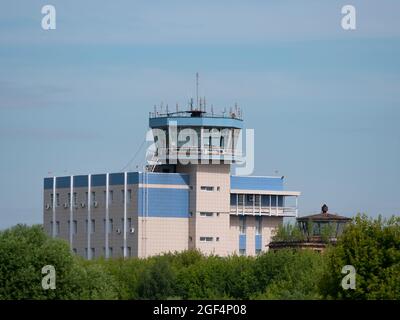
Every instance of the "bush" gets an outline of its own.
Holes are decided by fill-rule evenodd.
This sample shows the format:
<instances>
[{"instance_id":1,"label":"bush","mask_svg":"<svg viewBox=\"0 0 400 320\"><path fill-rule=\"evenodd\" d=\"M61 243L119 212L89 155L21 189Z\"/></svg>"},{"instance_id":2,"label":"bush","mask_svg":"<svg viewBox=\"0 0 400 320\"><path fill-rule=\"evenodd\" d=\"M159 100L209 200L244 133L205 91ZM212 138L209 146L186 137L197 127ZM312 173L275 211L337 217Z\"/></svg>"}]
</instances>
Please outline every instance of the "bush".
<instances>
[{"instance_id":1,"label":"bush","mask_svg":"<svg viewBox=\"0 0 400 320\"><path fill-rule=\"evenodd\" d=\"M328 252L327 257L327 264L323 280L320 285L324 298L345 299L400 299L400 217L393 217L389 219L384 219L380 216L376 219L369 218L365 215L358 215L354 220L352 224L347 227L338 242L336 247L331 248ZM356 273L356 290L344 290L341 285L341 281L344 276L341 272L344 265L351 265L355 267Z\"/></svg>"}]
</instances>

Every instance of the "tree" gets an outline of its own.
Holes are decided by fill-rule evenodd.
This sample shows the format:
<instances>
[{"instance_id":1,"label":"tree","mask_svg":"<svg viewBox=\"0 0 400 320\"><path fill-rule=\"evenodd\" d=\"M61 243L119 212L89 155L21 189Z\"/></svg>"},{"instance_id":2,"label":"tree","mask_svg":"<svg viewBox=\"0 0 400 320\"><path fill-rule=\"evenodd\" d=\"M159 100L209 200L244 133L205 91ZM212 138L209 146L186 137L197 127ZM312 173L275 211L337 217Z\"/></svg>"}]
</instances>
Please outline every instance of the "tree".
<instances>
[{"instance_id":1,"label":"tree","mask_svg":"<svg viewBox=\"0 0 400 320\"><path fill-rule=\"evenodd\" d=\"M376 219L369 218L365 215L358 215L354 220L345 230L342 236L340 237L336 246L329 249L327 253L327 264L323 279L320 285L321 291L324 297L338 299L400 299L400 217L392 217L389 219L384 219L380 216ZM340 272L345 265L353 265L356 271L356 290L350 289L346 290L342 288L341 281L345 275Z\"/></svg>"},{"instance_id":2,"label":"tree","mask_svg":"<svg viewBox=\"0 0 400 320\"><path fill-rule=\"evenodd\" d=\"M69 247L65 241L48 237L43 231L42 227L37 225L30 227L23 225L18 225L10 229L0 232L0 299L111 299L116 297L113 278L104 272L100 266L94 266L86 265L71 254ZM56 276L55 280L56 288L45 290L42 286L42 268L48 265L54 266Z\"/></svg>"},{"instance_id":3,"label":"tree","mask_svg":"<svg viewBox=\"0 0 400 320\"><path fill-rule=\"evenodd\" d=\"M268 252L257 258L255 268L258 281L258 290L251 298L260 299L317 299L321 298L318 288L318 284L321 278L323 267L323 256L319 253L309 250L284 249L276 251Z\"/></svg>"},{"instance_id":4,"label":"tree","mask_svg":"<svg viewBox=\"0 0 400 320\"><path fill-rule=\"evenodd\" d=\"M144 271L139 281L138 285L138 289L139 297L143 299L166 299L174 295L175 275L167 258L162 256L154 257L154 261L150 267Z\"/></svg>"}]
</instances>

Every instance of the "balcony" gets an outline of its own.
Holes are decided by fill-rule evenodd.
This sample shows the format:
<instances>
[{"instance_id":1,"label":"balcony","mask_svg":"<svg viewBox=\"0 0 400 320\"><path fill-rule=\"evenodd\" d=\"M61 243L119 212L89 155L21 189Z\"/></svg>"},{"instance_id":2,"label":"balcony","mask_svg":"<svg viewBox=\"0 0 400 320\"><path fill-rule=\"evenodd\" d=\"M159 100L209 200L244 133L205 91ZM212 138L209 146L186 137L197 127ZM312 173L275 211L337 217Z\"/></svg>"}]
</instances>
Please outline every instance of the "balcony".
<instances>
[{"instance_id":1,"label":"balcony","mask_svg":"<svg viewBox=\"0 0 400 320\"><path fill-rule=\"evenodd\" d=\"M231 148L227 148L216 146L194 147L180 147L158 148L151 158L161 161L168 159L199 159L203 158L207 159L211 159L215 158L227 160L235 160L240 161L242 158L242 153L239 151Z\"/></svg>"},{"instance_id":2,"label":"balcony","mask_svg":"<svg viewBox=\"0 0 400 320\"><path fill-rule=\"evenodd\" d=\"M231 205L230 213L234 215L252 215L254 216L259 215L268 216L291 217L297 217L297 207L280 207L272 206L274 207L258 206L244 206L240 205L240 206Z\"/></svg>"}]
</instances>

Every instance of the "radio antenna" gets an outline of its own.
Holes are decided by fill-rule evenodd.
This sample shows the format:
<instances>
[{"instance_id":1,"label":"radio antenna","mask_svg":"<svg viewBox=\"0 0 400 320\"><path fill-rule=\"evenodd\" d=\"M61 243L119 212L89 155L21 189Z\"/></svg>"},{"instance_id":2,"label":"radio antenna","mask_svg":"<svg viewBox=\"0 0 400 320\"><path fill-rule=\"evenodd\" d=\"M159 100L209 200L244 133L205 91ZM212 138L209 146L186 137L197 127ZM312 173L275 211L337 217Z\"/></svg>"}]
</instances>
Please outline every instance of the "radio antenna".
<instances>
[{"instance_id":1,"label":"radio antenna","mask_svg":"<svg viewBox=\"0 0 400 320\"><path fill-rule=\"evenodd\" d=\"M199 106L198 90L199 84L199 75L197 71L196 73L196 108L200 107Z\"/></svg>"}]
</instances>

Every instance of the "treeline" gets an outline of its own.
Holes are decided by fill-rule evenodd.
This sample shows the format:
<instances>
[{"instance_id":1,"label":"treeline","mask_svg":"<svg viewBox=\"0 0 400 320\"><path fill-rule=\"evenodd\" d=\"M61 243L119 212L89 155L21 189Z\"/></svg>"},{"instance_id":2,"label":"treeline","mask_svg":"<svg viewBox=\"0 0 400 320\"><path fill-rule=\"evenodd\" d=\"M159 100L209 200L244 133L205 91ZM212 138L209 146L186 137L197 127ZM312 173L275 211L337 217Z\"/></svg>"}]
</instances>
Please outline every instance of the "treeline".
<instances>
[{"instance_id":1,"label":"treeline","mask_svg":"<svg viewBox=\"0 0 400 320\"><path fill-rule=\"evenodd\" d=\"M358 216L345 232L335 247L330 248L323 254L307 251L283 250L265 253L256 257L231 256L227 257L205 256L196 251L189 251L152 257L145 259L99 259L88 261L72 255L66 242L49 238L39 226L30 227L19 225L0 233L0 299L340 299L344 298L357 299L400 299L400 218L370 219L365 216ZM344 290L340 284L345 275L341 273L342 266L352 264L357 272L355 290ZM54 265L56 272L56 290L46 290L42 289L42 268L46 265Z\"/></svg>"}]
</instances>

